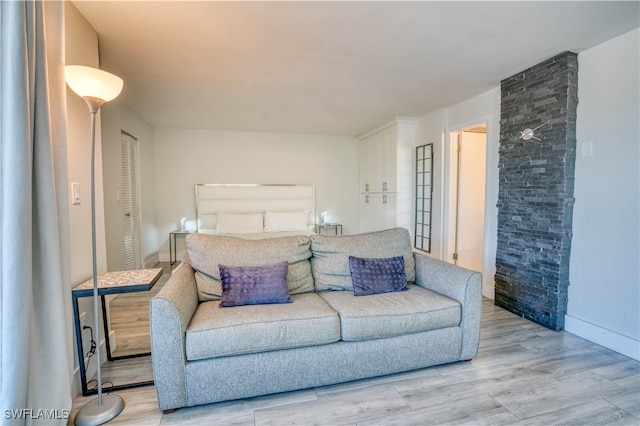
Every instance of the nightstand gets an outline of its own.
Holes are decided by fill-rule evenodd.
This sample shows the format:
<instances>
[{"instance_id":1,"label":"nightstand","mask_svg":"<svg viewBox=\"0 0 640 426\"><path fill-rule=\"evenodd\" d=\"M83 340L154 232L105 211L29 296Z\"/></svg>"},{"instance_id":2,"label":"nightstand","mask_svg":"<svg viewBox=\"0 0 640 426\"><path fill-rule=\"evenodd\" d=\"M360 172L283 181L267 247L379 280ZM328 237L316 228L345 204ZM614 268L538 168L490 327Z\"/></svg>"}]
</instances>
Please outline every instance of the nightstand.
<instances>
[{"instance_id":1,"label":"nightstand","mask_svg":"<svg viewBox=\"0 0 640 426\"><path fill-rule=\"evenodd\" d=\"M177 261L176 248L177 243L176 240L176 236L181 235L185 236L191 233L193 233L196 231L176 230L169 233L170 255L170 265L173 265Z\"/></svg>"},{"instance_id":2,"label":"nightstand","mask_svg":"<svg viewBox=\"0 0 640 426\"><path fill-rule=\"evenodd\" d=\"M342 235L342 224L336 223L323 223L325 224L314 225L314 233L321 235Z\"/></svg>"}]
</instances>

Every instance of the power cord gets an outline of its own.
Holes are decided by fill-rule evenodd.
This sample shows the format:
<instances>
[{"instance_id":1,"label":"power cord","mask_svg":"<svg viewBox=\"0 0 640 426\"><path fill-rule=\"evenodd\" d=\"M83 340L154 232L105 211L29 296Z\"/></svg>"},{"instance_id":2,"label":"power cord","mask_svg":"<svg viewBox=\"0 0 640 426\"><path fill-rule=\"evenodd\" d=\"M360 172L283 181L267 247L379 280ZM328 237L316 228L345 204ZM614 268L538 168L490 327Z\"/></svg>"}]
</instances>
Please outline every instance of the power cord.
<instances>
[{"instance_id":1,"label":"power cord","mask_svg":"<svg viewBox=\"0 0 640 426\"><path fill-rule=\"evenodd\" d=\"M89 361L90 363L90 358L96 354L97 348L97 344L95 340L93 335L93 331L91 327L87 325L83 326L83 330L89 329L90 333L90 348L85 355L86 359L85 368L85 372L87 369ZM97 389L97 380L93 379L95 380L90 380L87 384L87 391L91 392ZM113 390L114 383L110 381L103 381L103 389L105 384L109 384L108 390L106 390L107 394ZM93 384L93 387L89 388L89 384Z\"/></svg>"},{"instance_id":2,"label":"power cord","mask_svg":"<svg viewBox=\"0 0 640 426\"><path fill-rule=\"evenodd\" d=\"M112 392L114 385L112 381L104 381L102 382L103 388L103 393L107 394L107 395ZM95 379L91 379L87 384L87 390L88 392L92 392L97 390L97 380ZM90 387L89 386L90 384L94 386Z\"/></svg>"},{"instance_id":3,"label":"power cord","mask_svg":"<svg viewBox=\"0 0 640 426\"><path fill-rule=\"evenodd\" d=\"M89 362L91 357L95 355L97 349L97 345L95 340L94 339L92 327L84 325L86 326L83 326L83 330L89 329L90 333L90 347L89 351L85 354L87 361L85 364L85 370L86 372L88 362Z\"/></svg>"}]
</instances>

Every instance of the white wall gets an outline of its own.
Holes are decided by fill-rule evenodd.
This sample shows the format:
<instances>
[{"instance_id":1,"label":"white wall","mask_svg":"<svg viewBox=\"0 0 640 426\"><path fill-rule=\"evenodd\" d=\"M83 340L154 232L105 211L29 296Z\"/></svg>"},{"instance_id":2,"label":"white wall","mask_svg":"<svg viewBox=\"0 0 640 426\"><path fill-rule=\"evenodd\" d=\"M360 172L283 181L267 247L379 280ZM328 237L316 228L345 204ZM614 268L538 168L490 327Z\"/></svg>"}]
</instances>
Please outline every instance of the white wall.
<instances>
[{"instance_id":1,"label":"white wall","mask_svg":"<svg viewBox=\"0 0 640 426\"><path fill-rule=\"evenodd\" d=\"M573 234L570 264L570 280L566 330L608 347L636 359L640 359L640 230L639 226L640 160L640 73L639 68L640 30L636 30L579 53L577 140Z\"/></svg>"},{"instance_id":2,"label":"white wall","mask_svg":"<svg viewBox=\"0 0 640 426\"><path fill-rule=\"evenodd\" d=\"M106 239L108 271L125 269L123 240L124 236L122 201L118 200L116 192L122 190L121 179L121 129L137 138L138 150L138 166L140 213L141 217L141 238L143 267L153 267L158 261L158 245L156 223L154 140L154 129L125 105L116 100L102 107L102 143Z\"/></svg>"},{"instance_id":3,"label":"white wall","mask_svg":"<svg viewBox=\"0 0 640 426\"><path fill-rule=\"evenodd\" d=\"M434 143L434 168L432 248L431 256L451 262L447 257L451 224L446 217L447 205L454 200L448 199L450 176L446 175L452 169L451 164L454 159L450 132L483 122L487 122L487 158L485 203L486 207L485 220L483 275L483 296L494 298L495 255L497 243L497 210L496 206L498 194L498 159L500 104L500 90L499 86L482 94L455 105L435 111L418 119L416 141L417 146L429 143Z\"/></svg>"},{"instance_id":4,"label":"white wall","mask_svg":"<svg viewBox=\"0 0 640 426\"><path fill-rule=\"evenodd\" d=\"M67 152L69 185L72 181L80 183L81 204L70 206L70 254L71 286L74 287L92 277L92 252L90 190L90 113L84 101L68 88L67 91ZM98 41L97 34L71 2L65 2L65 44L66 64L77 64L98 67ZM106 268L104 216L102 197L102 168L100 126L100 119L98 115L96 134L96 205L97 235L97 254L98 272L104 272ZM86 313L86 325L94 327L91 298L81 298L79 302L79 310ZM74 379L74 396L79 390L79 379ZM87 335L84 341L85 348L88 348L89 340ZM69 323L69 329L75 334L74 325ZM77 360L74 360L75 375L78 367ZM95 372L94 362L88 374ZM100 336L104 339L104 333Z\"/></svg>"},{"instance_id":5,"label":"white wall","mask_svg":"<svg viewBox=\"0 0 640 426\"><path fill-rule=\"evenodd\" d=\"M343 224L343 233L356 233L358 228L358 192L359 170L358 143L355 137L246 132L170 129L158 128L155 132L156 207L158 239L161 261L169 261L169 231L179 229L179 219L186 216L188 227L194 228L195 212L194 185L200 183L295 183L316 184L316 208L318 212L328 211L328 220ZM180 259L181 243L179 239L178 254Z\"/></svg>"}]
</instances>

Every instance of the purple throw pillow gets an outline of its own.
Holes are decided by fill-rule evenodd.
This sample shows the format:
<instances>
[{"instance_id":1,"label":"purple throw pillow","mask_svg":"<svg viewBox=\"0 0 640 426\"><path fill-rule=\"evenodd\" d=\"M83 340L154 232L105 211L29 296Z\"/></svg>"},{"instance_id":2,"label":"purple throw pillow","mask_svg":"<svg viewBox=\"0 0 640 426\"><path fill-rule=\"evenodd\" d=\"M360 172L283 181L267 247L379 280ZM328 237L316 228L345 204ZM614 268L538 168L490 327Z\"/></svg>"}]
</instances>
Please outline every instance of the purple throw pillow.
<instances>
[{"instance_id":1,"label":"purple throw pillow","mask_svg":"<svg viewBox=\"0 0 640 426\"><path fill-rule=\"evenodd\" d=\"M404 260L403 256L399 256L387 258L360 258L349 255L349 263L354 292L354 296L362 296L388 292L407 291L407 284Z\"/></svg>"},{"instance_id":2,"label":"purple throw pillow","mask_svg":"<svg viewBox=\"0 0 640 426\"><path fill-rule=\"evenodd\" d=\"M263 266L233 266L219 265L222 289L220 307L227 307L258 304L291 303L287 281L288 265L287 260L275 264Z\"/></svg>"}]
</instances>

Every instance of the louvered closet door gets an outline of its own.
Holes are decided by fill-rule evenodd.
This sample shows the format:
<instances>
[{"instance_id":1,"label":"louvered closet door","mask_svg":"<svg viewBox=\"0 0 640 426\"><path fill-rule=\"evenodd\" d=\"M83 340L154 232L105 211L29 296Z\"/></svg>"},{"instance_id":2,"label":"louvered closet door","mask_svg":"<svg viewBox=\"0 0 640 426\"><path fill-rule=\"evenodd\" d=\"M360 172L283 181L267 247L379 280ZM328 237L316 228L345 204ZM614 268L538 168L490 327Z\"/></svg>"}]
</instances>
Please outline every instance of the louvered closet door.
<instances>
[{"instance_id":1,"label":"louvered closet door","mask_svg":"<svg viewBox=\"0 0 640 426\"><path fill-rule=\"evenodd\" d=\"M125 269L142 269L140 238L140 221L138 195L137 150L137 140L129 134L121 133L122 202Z\"/></svg>"}]
</instances>

